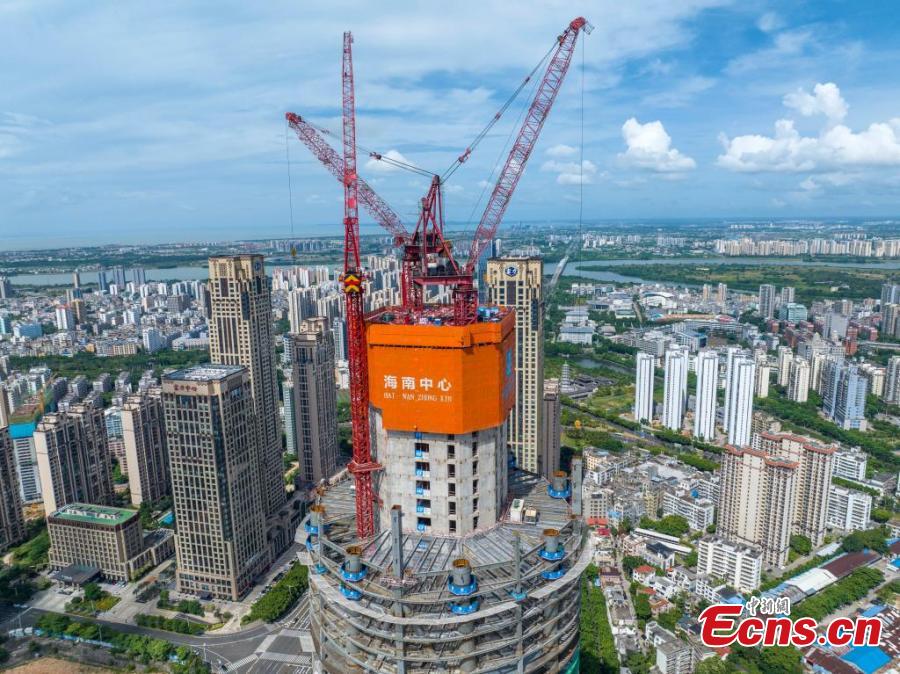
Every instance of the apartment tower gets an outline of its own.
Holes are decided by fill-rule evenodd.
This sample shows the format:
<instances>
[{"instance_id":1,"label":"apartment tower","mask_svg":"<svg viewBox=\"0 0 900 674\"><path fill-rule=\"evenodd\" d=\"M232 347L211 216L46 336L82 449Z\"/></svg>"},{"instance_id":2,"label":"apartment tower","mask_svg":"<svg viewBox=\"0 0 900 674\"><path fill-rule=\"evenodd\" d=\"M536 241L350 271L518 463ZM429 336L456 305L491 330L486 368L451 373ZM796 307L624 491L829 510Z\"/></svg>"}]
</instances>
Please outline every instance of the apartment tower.
<instances>
[{"instance_id":1,"label":"apartment tower","mask_svg":"<svg viewBox=\"0 0 900 674\"><path fill-rule=\"evenodd\" d=\"M654 390L655 360L654 355L640 351L636 356L635 401L633 411L635 420L639 422L651 422L653 418L653 409L654 405L653 396Z\"/></svg>"},{"instance_id":2,"label":"apartment tower","mask_svg":"<svg viewBox=\"0 0 900 674\"><path fill-rule=\"evenodd\" d=\"M177 571L177 591L235 601L240 599L252 588L254 580L268 562L265 517L259 497L260 472L255 444L257 429L250 377L246 369L237 365L203 365L180 370L164 376L162 394L172 486L173 508L177 524L176 541Z\"/></svg>"},{"instance_id":3,"label":"apartment tower","mask_svg":"<svg viewBox=\"0 0 900 674\"><path fill-rule=\"evenodd\" d=\"M22 504L16 472L12 441L7 427L4 425L0 427L0 554L26 538L26 532L23 514ZM6 404L4 400L0 402L0 407Z\"/></svg>"},{"instance_id":4,"label":"apartment tower","mask_svg":"<svg viewBox=\"0 0 900 674\"><path fill-rule=\"evenodd\" d=\"M712 350L701 350L698 354L696 361L696 385L693 436L706 441L711 441L715 439L715 426L717 403L718 366L718 354Z\"/></svg>"},{"instance_id":5,"label":"apartment tower","mask_svg":"<svg viewBox=\"0 0 900 674\"><path fill-rule=\"evenodd\" d=\"M254 464L260 472L260 495L265 513L269 515L276 513L284 504L286 495L283 478L280 419L278 412L278 402L271 297L262 255L214 256L209 258L209 285L211 305L210 329L210 358L213 363L242 366L248 369L255 412L255 422L258 427L254 444L259 457Z\"/></svg>"},{"instance_id":6,"label":"apartment tower","mask_svg":"<svg viewBox=\"0 0 900 674\"><path fill-rule=\"evenodd\" d=\"M731 365L730 377L726 387L728 444L738 447L747 446L751 443L753 402L755 387L755 363L752 358L742 355L734 355Z\"/></svg>"},{"instance_id":7,"label":"apartment tower","mask_svg":"<svg viewBox=\"0 0 900 674\"><path fill-rule=\"evenodd\" d=\"M781 434L759 433L754 436L753 448L769 455L797 464L797 477L795 489L795 498L792 508L792 532L808 538L815 547L821 545L824 541L827 512L827 503L832 474L835 447L816 444L807 438L790 434Z\"/></svg>"},{"instance_id":8,"label":"apartment tower","mask_svg":"<svg viewBox=\"0 0 900 674\"><path fill-rule=\"evenodd\" d=\"M717 532L725 540L755 547L761 550L763 563L773 568L786 565L793 522L793 506L795 501L798 463L774 457L755 449L726 446L721 465L721 480Z\"/></svg>"},{"instance_id":9,"label":"apartment tower","mask_svg":"<svg viewBox=\"0 0 900 674\"><path fill-rule=\"evenodd\" d=\"M544 304L542 290L543 260L536 257L502 257L488 260L486 271L489 304L512 307L516 309L516 350L514 366L516 393L516 402L508 420L507 441L519 467L532 472L546 474L550 471L541 464L543 377L543 334Z\"/></svg>"},{"instance_id":10,"label":"apartment tower","mask_svg":"<svg viewBox=\"0 0 900 674\"><path fill-rule=\"evenodd\" d=\"M680 431L687 400L688 353L686 348L672 348L665 353L663 410L662 422L665 427L675 431Z\"/></svg>"},{"instance_id":11,"label":"apartment tower","mask_svg":"<svg viewBox=\"0 0 900 674\"><path fill-rule=\"evenodd\" d=\"M334 372L335 364L333 333L326 318L313 318L300 321L296 333L288 336L285 341L285 347L290 350L291 402L293 406L289 419L294 423L293 438L299 465L299 480L306 483L317 483L334 475L338 465L337 408Z\"/></svg>"},{"instance_id":12,"label":"apartment tower","mask_svg":"<svg viewBox=\"0 0 900 674\"><path fill-rule=\"evenodd\" d=\"M103 411L90 402L71 405L67 411L45 415L37 426L34 435L34 439L44 507L48 515L69 503L77 502L99 505L111 505L113 497L110 460L107 448L106 428Z\"/></svg>"},{"instance_id":13,"label":"apartment tower","mask_svg":"<svg viewBox=\"0 0 900 674\"><path fill-rule=\"evenodd\" d=\"M169 464L161 392L158 386L148 390L128 396L121 411L122 429L131 499L132 505L139 505L145 502L152 504L171 493Z\"/></svg>"}]
</instances>

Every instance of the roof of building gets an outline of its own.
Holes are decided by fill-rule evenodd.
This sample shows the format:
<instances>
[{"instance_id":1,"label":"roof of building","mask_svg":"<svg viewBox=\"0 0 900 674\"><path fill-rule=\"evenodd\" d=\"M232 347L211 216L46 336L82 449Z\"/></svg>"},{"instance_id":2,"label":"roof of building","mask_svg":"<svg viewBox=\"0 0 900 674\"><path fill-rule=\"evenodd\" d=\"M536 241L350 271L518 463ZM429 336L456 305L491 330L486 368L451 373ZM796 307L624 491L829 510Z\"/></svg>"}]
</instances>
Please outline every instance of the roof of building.
<instances>
[{"instance_id":1,"label":"roof of building","mask_svg":"<svg viewBox=\"0 0 900 674\"><path fill-rule=\"evenodd\" d=\"M71 503L62 507L50 516L50 520L60 520L85 523L98 524L112 527L123 524L130 519L138 517L138 512L134 510L89 504Z\"/></svg>"},{"instance_id":2,"label":"roof of building","mask_svg":"<svg viewBox=\"0 0 900 674\"><path fill-rule=\"evenodd\" d=\"M89 566L77 564L72 564L58 571L54 574L57 579L64 583L74 585L83 585L97 578L101 573L101 569L95 566Z\"/></svg>"},{"instance_id":3,"label":"roof of building","mask_svg":"<svg viewBox=\"0 0 900 674\"><path fill-rule=\"evenodd\" d=\"M197 381L211 381L224 379L231 375L244 369L243 366L235 365L211 364L204 364L190 367L179 370L166 374L165 378L172 380Z\"/></svg>"},{"instance_id":4,"label":"roof of building","mask_svg":"<svg viewBox=\"0 0 900 674\"><path fill-rule=\"evenodd\" d=\"M820 567L830 572L838 578L842 578L858 568L869 565L881 558L879 554L870 550L865 550L854 552L843 555Z\"/></svg>"}]
</instances>

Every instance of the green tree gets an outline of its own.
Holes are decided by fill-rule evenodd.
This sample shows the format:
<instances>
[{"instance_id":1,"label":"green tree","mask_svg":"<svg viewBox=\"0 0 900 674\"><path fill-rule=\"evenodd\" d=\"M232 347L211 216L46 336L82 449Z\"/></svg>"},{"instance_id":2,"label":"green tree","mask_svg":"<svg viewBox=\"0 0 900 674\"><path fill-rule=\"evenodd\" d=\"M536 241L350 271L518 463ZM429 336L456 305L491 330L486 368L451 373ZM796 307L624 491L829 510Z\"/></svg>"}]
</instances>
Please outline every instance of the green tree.
<instances>
[{"instance_id":1,"label":"green tree","mask_svg":"<svg viewBox=\"0 0 900 674\"><path fill-rule=\"evenodd\" d=\"M890 520L892 515L891 511L885 508L876 508L872 510L871 516L873 521L880 523L884 523Z\"/></svg>"},{"instance_id":2,"label":"green tree","mask_svg":"<svg viewBox=\"0 0 900 674\"><path fill-rule=\"evenodd\" d=\"M647 594L643 592L638 592L634 602L636 617L640 620L649 620L652 616L652 612L649 601L649 598Z\"/></svg>"},{"instance_id":3,"label":"green tree","mask_svg":"<svg viewBox=\"0 0 900 674\"><path fill-rule=\"evenodd\" d=\"M790 540L790 548L800 556L807 556L812 550L812 545L809 539L801 535L791 535Z\"/></svg>"},{"instance_id":4,"label":"green tree","mask_svg":"<svg viewBox=\"0 0 900 674\"><path fill-rule=\"evenodd\" d=\"M84 601L97 601L103 598L106 593L97 583L90 582L83 586L84 596Z\"/></svg>"}]
</instances>

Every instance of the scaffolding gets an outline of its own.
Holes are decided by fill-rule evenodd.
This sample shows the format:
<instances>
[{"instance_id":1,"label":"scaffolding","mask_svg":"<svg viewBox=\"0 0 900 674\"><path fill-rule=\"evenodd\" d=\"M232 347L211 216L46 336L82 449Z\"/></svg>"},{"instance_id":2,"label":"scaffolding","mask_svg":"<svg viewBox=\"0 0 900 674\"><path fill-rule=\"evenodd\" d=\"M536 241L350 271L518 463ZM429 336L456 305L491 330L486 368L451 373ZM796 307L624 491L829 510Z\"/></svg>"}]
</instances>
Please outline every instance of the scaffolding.
<instances>
[{"instance_id":1,"label":"scaffolding","mask_svg":"<svg viewBox=\"0 0 900 674\"><path fill-rule=\"evenodd\" d=\"M305 521L305 553L301 556L311 569L312 636L322 670L329 673L370 672L401 674L473 674L502 673L536 674L577 671L581 575L592 556L581 514L581 462L574 461L572 478L553 485L537 475L511 468L507 503L522 502L539 516L531 523L512 522L508 511L496 526L459 537L404 532L400 507L391 508L390 528L362 542L356 538L354 495L349 479L328 489Z\"/></svg>"}]
</instances>

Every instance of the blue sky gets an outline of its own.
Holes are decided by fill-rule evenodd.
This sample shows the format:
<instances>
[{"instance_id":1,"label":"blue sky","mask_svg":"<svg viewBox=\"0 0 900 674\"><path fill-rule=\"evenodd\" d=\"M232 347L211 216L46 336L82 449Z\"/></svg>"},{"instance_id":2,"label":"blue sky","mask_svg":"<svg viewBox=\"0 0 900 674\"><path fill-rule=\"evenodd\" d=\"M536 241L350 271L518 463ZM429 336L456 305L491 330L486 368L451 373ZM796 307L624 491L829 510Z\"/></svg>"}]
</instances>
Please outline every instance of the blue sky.
<instances>
[{"instance_id":1,"label":"blue sky","mask_svg":"<svg viewBox=\"0 0 900 674\"><path fill-rule=\"evenodd\" d=\"M0 247L93 244L290 236L284 112L290 109L328 128L339 130L341 35L346 28L354 31L359 143L439 172L465 147L573 17L583 13L596 27L582 45L507 215L507 221L577 219L582 179L585 219L897 215L900 190L900 14L890 1L636 0L631 2L391 2L137 3L0 0L0 230ZM292 137L290 147L295 233L335 233L342 214L339 184ZM456 221L478 220L482 192L519 112L516 106L447 186L447 218ZM417 176L361 160L362 174L409 221L426 183ZM584 163L579 171L582 59L584 66Z\"/></svg>"}]
</instances>

